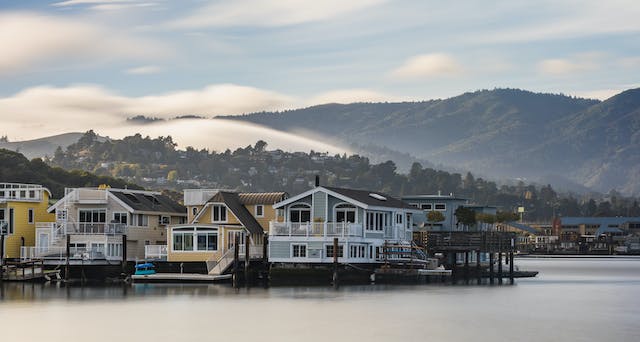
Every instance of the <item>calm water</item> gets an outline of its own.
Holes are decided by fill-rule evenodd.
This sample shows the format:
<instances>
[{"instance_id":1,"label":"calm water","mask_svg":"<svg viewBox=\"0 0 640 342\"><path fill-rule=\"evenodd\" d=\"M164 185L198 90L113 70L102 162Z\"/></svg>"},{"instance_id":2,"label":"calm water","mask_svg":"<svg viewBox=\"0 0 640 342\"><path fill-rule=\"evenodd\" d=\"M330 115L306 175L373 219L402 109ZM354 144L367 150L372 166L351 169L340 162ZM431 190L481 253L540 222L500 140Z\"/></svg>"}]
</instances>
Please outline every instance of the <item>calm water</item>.
<instances>
[{"instance_id":1,"label":"calm water","mask_svg":"<svg viewBox=\"0 0 640 342\"><path fill-rule=\"evenodd\" d=\"M538 278L517 280L516 285L488 285L346 286L336 290L323 287L253 289L236 291L225 285L206 286L143 285L103 288L89 287L67 289L63 287L22 284L5 284L0 303L0 335L3 341L222 341L226 340L281 341L537 341L640 341L640 258L619 258L615 259L520 259L515 263L522 269L540 270Z\"/></svg>"}]
</instances>

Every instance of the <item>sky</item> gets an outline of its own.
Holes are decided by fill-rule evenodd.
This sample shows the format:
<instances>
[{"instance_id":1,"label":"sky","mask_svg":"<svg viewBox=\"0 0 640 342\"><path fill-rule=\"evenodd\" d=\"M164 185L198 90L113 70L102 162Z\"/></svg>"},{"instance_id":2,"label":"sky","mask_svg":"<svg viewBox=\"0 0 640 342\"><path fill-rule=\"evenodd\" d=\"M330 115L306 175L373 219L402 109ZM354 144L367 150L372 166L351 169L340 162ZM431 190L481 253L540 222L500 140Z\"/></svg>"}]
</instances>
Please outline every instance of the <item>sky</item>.
<instances>
[{"instance_id":1,"label":"sky","mask_svg":"<svg viewBox=\"0 0 640 342\"><path fill-rule=\"evenodd\" d=\"M372 0L275 1L259 0L210 1L122 0L14 1L0 0L0 116L4 124L0 132L12 139L25 139L69 131L115 129L129 116L144 115L166 118L187 114L210 116L296 108L331 102L427 100L455 96L468 91L506 87L603 99L626 89L640 86L640 1L486 1Z\"/></svg>"}]
</instances>

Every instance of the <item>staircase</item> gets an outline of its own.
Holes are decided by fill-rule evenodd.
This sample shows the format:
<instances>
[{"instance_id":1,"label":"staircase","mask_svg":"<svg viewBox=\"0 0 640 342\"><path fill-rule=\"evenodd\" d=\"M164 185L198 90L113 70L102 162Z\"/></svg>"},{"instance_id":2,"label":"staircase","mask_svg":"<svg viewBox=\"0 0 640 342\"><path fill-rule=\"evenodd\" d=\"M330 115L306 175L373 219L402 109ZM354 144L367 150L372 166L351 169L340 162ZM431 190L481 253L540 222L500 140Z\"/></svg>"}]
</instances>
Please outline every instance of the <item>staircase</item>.
<instances>
[{"instance_id":1,"label":"staircase","mask_svg":"<svg viewBox=\"0 0 640 342\"><path fill-rule=\"evenodd\" d=\"M206 261L209 276L210 275L220 275L224 273L233 263L234 259L234 249L228 249L218 260L210 259Z\"/></svg>"}]
</instances>

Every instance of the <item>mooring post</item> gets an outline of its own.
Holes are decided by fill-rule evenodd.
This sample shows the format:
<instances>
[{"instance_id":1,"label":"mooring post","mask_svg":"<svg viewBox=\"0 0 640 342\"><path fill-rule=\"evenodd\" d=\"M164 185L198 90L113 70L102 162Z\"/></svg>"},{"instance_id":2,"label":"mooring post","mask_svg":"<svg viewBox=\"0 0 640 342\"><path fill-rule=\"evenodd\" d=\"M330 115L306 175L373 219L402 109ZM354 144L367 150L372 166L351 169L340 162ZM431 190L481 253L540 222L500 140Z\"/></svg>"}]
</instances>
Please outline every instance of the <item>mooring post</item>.
<instances>
[{"instance_id":1,"label":"mooring post","mask_svg":"<svg viewBox=\"0 0 640 342\"><path fill-rule=\"evenodd\" d=\"M1 230L0 233L0 283L2 283L4 275L3 276L4 270L4 233L3 235Z\"/></svg>"},{"instance_id":2,"label":"mooring post","mask_svg":"<svg viewBox=\"0 0 640 342\"><path fill-rule=\"evenodd\" d=\"M237 280L238 274L239 252L239 234L235 234L234 245L234 253L233 268L233 272L232 279L233 287L238 287L238 278Z\"/></svg>"},{"instance_id":3,"label":"mooring post","mask_svg":"<svg viewBox=\"0 0 640 342\"><path fill-rule=\"evenodd\" d=\"M469 280L469 251L465 251L464 270L465 281L468 282Z\"/></svg>"},{"instance_id":4,"label":"mooring post","mask_svg":"<svg viewBox=\"0 0 640 342\"><path fill-rule=\"evenodd\" d=\"M490 253L489 254L489 274L490 284L494 284L494 253L492 252Z\"/></svg>"},{"instance_id":5,"label":"mooring post","mask_svg":"<svg viewBox=\"0 0 640 342\"><path fill-rule=\"evenodd\" d=\"M338 286L338 280L339 282L338 275L338 239L337 237L333 239L333 285L336 289Z\"/></svg>"},{"instance_id":6,"label":"mooring post","mask_svg":"<svg viewBox=\"0 0 640 342\"><path fill-rule=\"evenodd\" d=\"M513 249L509 254L510 263L509 264L510 282L512 284L514 284L514 262L513 264L514 258L514 254Z\"/></svg>"},{"instance_id":7,"label":"mooring post","mask_svg":"<svg viewBox=\"0 0 640 342\"><path fill-rule=\"evenodd\" d=\"M127 252L127 236L128 235L124 234L122 236L122 257L121 264L122 272L124 273L126 272Z\"/></svg>"},{"instance_id":8,"label":"mooring post","mask_svg":"<svg viewBox=\"0 0 640 342\"><path fill-rule=\"evenodd\" d=\"M68 281L69 279L70 265L70 236L68 233L66 236L66 255L65 274L65 281Z\"/></svg>"},{"instance_id":9,"label":"mooring post","mask_svg":"<svg viewBox=\"0 0 640 342\"><path fill-rule=\"evenodd\" d=\"M501 283L502 283L502 275L503 277L502 270L502 252L501 250L498 254L498 282Z\"/></svg>"},{"instance_id":10,"label":"mooring post","mask_svg":"<svg viewBox=\"0 0 640 342\"><path fill-rule=\"evenodd\" d=\"M477 283L480 284L481 284L481 273L480 256L481 254L479 250L476 253L476 269Z\"/></svg>"},{"instance_id":11,"label":"mooring post","mask_svg":"<svg viewBox=\"0 0 640 342\"><path fill-rule=\"evenodd\" d=\"M250 239L247 237L245 240L245 257L244 278L245 286L249 287L249 277L250 257Z\"/></svg>"}]
</instances>

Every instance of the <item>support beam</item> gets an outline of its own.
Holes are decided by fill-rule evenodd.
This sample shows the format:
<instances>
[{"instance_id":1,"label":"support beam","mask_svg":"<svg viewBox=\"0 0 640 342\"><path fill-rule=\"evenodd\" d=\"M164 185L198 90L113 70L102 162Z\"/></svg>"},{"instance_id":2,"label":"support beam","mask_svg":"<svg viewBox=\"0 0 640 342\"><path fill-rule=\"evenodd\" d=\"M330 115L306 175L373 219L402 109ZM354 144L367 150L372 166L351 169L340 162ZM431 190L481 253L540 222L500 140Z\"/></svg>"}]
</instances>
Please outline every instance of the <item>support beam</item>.
<instances>
[{"instance_id":1,"label":"support beam","mask_svg":"<svg viewBox=\"0 0 640 342\"><path fill-rule=\"evenodd\" d=\"M480 258L481 254L480 251L476 251L476 271L477 283L480 284L481 284L481 271Z\"/></svg>"},{"instance_id":2,"label":"support beam","mask_svg":"<svg viewBox=\"0 0 640 342\"><path fill-rule=\"evenodd\" d=\"M337 288L339 284L338 273L338 239L337 237L333 239L333 285L336 289ZM347 251L343 251L343 253L345 252Z\"/></svg>"},{"instance_id":3,"label":"support beam","mask_svg":"<svg viewBox=\"0 0 640 342\"><path fill-rule=\"evenodd\" d=\"M122 259L121 263L122 273L124 273L126 272L127 260L127 236L128 235L124 234L122 236Z\"/></svg>"},{"instance_id":4,"label":"support beam","mask_svg":"<svg viewBox=\"0 0 640 342\"><path fill-rule=\"evenodd\" d=\"M510 263L509 264L510 283L513 284L514 284L514 263L513 265L514 258L514 253L512 250L509 254Z\"/></svg>"},{"instance_id":5,"label":"support beam","mask_svg":"<svg viewBox=\"0 0 640 342\"><path fill-rule=\"evenodd\" d=\"M65 280L67 281L69 280L70 264L70 235L67 234L66 237L66 256L65 275Z\"/></svg>"},{"instance_id":6,"label":"support beam","mask_svg":"<svg viewBox=\"0 0 640 342\"><path fill-rule=\"evenodd\" d=\"M232 286L236 288L239 287L238 277L239 259L239 234L234 234L234 256L233 265L232 282Z\"/></svg>"},{"instance_id":7,"label":"support beam","mask_svg":"<svg viewBox=\"0 0 640 342\"><path fill-rule=\"evenodd\" d=\"M464 262L464 272L465 282L467 282L468 284L469 278L469 252L467 251L464 252L465 257Z\"/></svg>"},{"instance_id":8,"label":"support beam","mask_svg":"<svg viewBox=\"0 0 640 342\"><path fill-rule=\"evenodd\" d=\"M249 277L250 257L250 239L247 237L245 240L245 257L244 278L245 286L249 287L248 286L249 282Z\"/></svg>"},{"instance_id":9,"label":"support beam","mask_svg":"<svg viewBox=\"0 0 640 342\"><path fill-rule=\"evenodd\" d=\"M502 279L503 275L502 270L502 253L501 250L498 254L498 282L501 283L502 283Z\"/></svg>"}]
</instances>

